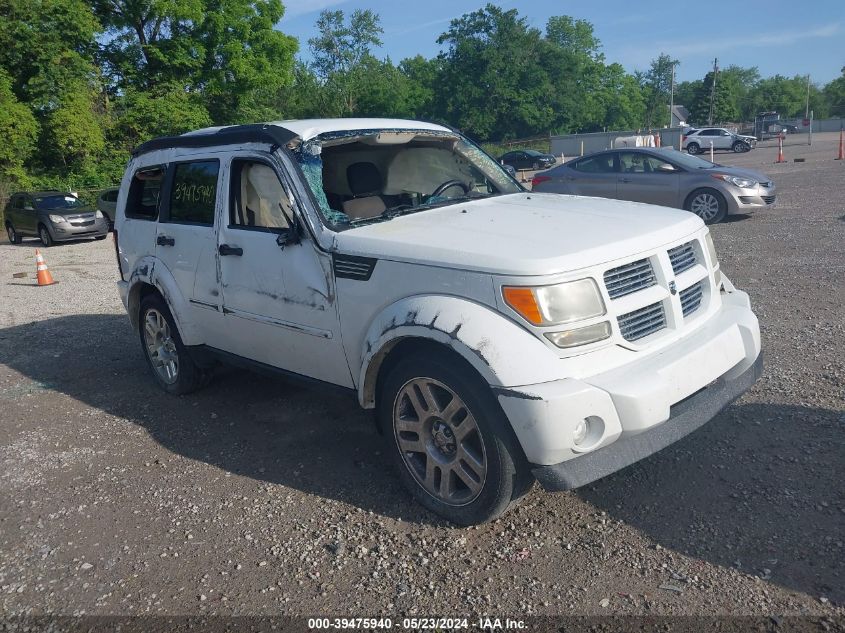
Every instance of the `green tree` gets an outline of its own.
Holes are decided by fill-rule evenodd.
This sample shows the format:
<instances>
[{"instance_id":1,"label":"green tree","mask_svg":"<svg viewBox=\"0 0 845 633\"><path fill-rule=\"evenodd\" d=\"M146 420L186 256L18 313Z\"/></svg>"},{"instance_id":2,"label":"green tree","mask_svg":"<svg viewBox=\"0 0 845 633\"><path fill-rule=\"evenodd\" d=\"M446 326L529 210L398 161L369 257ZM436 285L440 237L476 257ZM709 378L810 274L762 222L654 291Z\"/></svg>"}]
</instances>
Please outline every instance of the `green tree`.
<instances>
[{"instance_id":1,"label":"green tree","mask_svg":"<svg viewBox=\"0 0 845 633\"><path fill-rule=\"evenodd\" d=\"M731 88L730 84L721 81L721 73L716 78L716 87L713 99L713 117L712 124L736 121L739 115L739 111L729 97ZM693 102L689 108L692 122L699 126L709 124L711 93L714 76L710 71L698 87Z\"/></svg>"},{"instance_id":2,"label":"green tree","mask_svg":"<svg viewBox=\"0 0 845 633\"><path fill-rule=\"evenodd\" d=\"M326 113L335 116L350 116L358 111L359 100L370 88L368 82L372 77L371 70L376 63L371 49L382 45L380 36L383 32L378 15L369 10L355 10L346 22L343 11L324 10L320 15L317 22L318 35L308 41L314 59L312 69L321 85L322 104Z\"/></svg>"},{"instance_id":3,"label":"green tree","mask_svg":"<svg viewBox=\"0 0 845 633\"><path fill-rule=\"evenodd\" d=\"M150 91L129 88L121 99L115 103L114 116L113 142L127 152L142 142L156 136L181 134L187 131L212 125L212 120L199 95L186 92L177 85L161 85Z\"/></svg>"},{"instance_id":4,"label":"green tree","mask_svg":"<svg viewBox=\"0 0 845 633\"><path fill-rule=\"evenodd\" d=\"M12 90L12 78L0 67L0 137L3 141L0 145L0 181L18 181L23 179L24 175L23 166L32 153L38 133L38 123L28 107L20 102Z\"/></svg>"},{"instance_id":5,"label":"green tree","mask_svg":"<svg viewBox=\"0 0 845 633\"><path fill-rule=\"evenodd\" d=\"M484 139L505 139L551 129L558 112L554 98L556 93L546 68L559 68L565 57L563 50L553 48L542 36L539 30L528 26L527 19L519 17L516 10L505 11L489 3L485 8L453 20L448 31L436 40L447 48L440 58L442 66L439 84L451 88L439 90L436 95L438 112L446 119L474 136Z\"/></svg>"},{"instance_id":6,"label":"green tree","mask_svg":"<svg viewBox=\"0 0 845 633\"><path fill-rule=\"evenodd\" d=\"M649 70L644 73L638 73L638 79L644 92L645 102L645 114L644 123L647 128L661 127L667 125L669 121L669 111L670 95L673 72L673 66L679 64L678 60L674 60L668 54L662 53L655 59L651 61Z\"/></svg>"},{"instance_id":7,"label":"green tree","mask_svg":"<svg viewBox=\"0 0 845 633\"><path fill-rule=\"evenodd\" d=\"M68 87L59 99L57 106L46 118L46 139L48 148L60 158L62 166L69 171L73 171L105 149L105 138L98 115L94 110L94 104L91 92L84 85Z\"/></svg>"},{"instance_id":8,"label":"green tree","mask_svg":"<svg viewBox=\"0 0 845 633\"><path fill-rule=\"evenodd\" d=\"M238 121L261 106L261 102L273 97L278 89L292 81L294 56L298 46L296 40L273 29L285 12L280 0L94 0L92 4L110 39L103 49L103 57L118 89L152 90L160 86L180 85L186 90L203 94L213 120L218 123Z\"/></svg>"},{"instance_id":9,"label":"green tree","mask_svg":"<svg viewBox=\"0 0 845 633\"><path fill-rule=\"evenodd\" d=\"M833 80L824 87L823 93L829 109L829 115L836 117L845 117L845 67L841 69L842 75L838 78Z\"/></svg>"}]
</instances>

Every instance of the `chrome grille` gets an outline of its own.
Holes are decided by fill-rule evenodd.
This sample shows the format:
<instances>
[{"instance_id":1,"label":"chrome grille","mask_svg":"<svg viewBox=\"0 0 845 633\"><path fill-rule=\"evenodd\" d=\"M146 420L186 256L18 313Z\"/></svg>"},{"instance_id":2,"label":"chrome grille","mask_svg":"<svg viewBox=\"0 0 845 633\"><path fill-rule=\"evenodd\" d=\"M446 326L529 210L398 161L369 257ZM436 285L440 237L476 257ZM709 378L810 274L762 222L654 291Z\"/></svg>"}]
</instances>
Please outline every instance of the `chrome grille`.
<instances>
[{"instance_id":1,"label":"chrome grille","mask_svg":"<svg viewBox=\"0 0 845 633\"><path fill-rule=\"evenodd\" d=\"M698 283L684 290L679 293L682 309L684 317L690 315L701 307L703 295L703 282L698 282Z\"/></svg>"},{"instance_id":2,"label":"chrome grille","mask_svg":"<svg viewBox=\"0 0 845 633\"><path fill-rule=\"evenodd\" d=\"M629 341L634 341L645 337L666 327L666 320L663 302L659 302L625 314L618 317L618 321L621 332L624 338Z\"/></svg>"},{"instance_id":3,"label":"chrome grille","mask_svg":"<svg viewBox=\"0 0 845 633\"><path fill-rule=\"evenodd\" d=\"M670 249L668 253L674 274L677 275L693 267L696 263L696 256L693 242L689 242L680 246Z\"/></svg>"},{"instance_id":4,"label":"chrome grille","mask_svg":"<svg viewBox=\"0 0 845 633\"><path fill-rule=\"evenodd\" d=\"M606 271L604 275L604 281L610 298L615 299L655 285L656 281L651 263L648 259L643 259Z\"/></svg>"}]
</instances>

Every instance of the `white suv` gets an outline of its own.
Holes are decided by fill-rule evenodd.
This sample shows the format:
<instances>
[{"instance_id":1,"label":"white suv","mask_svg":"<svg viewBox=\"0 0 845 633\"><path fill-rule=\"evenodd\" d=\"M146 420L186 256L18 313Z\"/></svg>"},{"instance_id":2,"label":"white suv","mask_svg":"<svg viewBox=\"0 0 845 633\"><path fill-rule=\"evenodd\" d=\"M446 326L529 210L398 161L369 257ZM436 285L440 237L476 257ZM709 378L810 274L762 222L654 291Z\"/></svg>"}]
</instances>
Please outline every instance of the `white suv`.
<instances>
[{"instance_id":1,"label":"white suv","mask_svg":"<svg viewBox=\"0 0 845 633\"><path fill-rule=\"evenodd\" d=\"M135 151L120 187L115 227L120 271L120 293L155 379L168 393L186 393L204 384L218 360L265 368L350 389L363 407L374 411L400 478L422 505L458 524L475 524L499 516L538 479L550 491L585 485L663 448L705 423L755 382L761 370L759 327L748 298L722 275L708 230L699 218L686 212L622 201L527 192L480 148L449 128L422 122L374 119L294 121L210 129L147 142Z\"/></svg>"},{"instance_id":2,"label":"white suv","mask_svg":"<svg viewBox=\"0 0 845 633\"><path fill-rule=\"evenodd\" d=\"M752 136L740 135L723 128L703 128L701 129L691 129L686 131L683 138L682 148L693 155L708 151L712 144L713 150L731 150L738 153L746 152L756 147L757 139Z\"/></svg>"}]
</instances>

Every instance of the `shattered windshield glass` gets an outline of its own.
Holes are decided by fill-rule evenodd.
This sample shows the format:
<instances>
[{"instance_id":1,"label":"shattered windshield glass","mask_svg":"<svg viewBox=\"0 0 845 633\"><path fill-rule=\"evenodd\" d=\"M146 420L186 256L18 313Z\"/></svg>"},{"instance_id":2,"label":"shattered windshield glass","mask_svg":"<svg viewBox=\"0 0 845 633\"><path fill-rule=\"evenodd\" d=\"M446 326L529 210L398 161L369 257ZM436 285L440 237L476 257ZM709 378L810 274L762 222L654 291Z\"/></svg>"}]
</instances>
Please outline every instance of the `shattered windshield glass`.
<instances>
[{"instance_id":1,"label":"shattered windshield glass","mask_svg":"<svg viewBox=\"0 0 845 633\"><path fill-rule=\"evenodd\" d=\"M391 220L398 216L465 201L522 191L522 187L494 160L472 143L452 132L395 129L391 130L364 130L325 134L302 144L293 151L315 199L324 222L335 230L344 230L371 223Z\"/></svg>"}]
</instances>

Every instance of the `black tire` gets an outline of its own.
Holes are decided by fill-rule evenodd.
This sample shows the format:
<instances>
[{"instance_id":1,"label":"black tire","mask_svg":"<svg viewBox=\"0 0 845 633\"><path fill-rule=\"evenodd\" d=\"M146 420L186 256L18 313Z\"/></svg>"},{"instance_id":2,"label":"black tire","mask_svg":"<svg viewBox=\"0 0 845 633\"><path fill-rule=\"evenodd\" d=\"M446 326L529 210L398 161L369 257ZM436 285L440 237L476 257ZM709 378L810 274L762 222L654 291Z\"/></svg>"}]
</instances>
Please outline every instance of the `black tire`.
<instances>
[{"instance_id":1,"label":"black tire","mask_svg":"<svg viewBox=\"0 0 845 633\"><path fill-rule=\"evenodd\" d=\"M139 311L139 325L138 329L141 346L149 369L155 380L164 391L176 395L188 394L204 386L210 378L210 372L198 366L193 360L182 341L180 334L170 311L166 303L159 294L150 294L142 300ZM156 368L145 338L145 325L148 317L154 311L162 316L167 323L174 347L177 363L177 370L175 380L171 382L164 379Z\"/></svg>"},{"instance_id":2,"label":"black tire","mask_svg":"<svg viewBox=\"0 0 845 633\"><path fill-rule=\"evenodd\" d=\"M48 248L54 245L54 241L48 229L45 225L41 224L38 226L39 237L44 247Z\"/></svg>"},{"instance_id":3,"label":"black tire","mask_svg":"<svg viewBox=\"0 0 845 633\"><path fill-rule=\"evenodd\" d=\"M693 142L688 144L687 148L687 152L692 155L696 155L700 153L701 149L698 143Z\"/></svg>"},{"instance_id":4,"label":"black tire","mask_svg":"<svg viewBox=\"0 0 845 633\"><path fill-rule=\"evenodd\" d=\"M427 509L455 524L472 525L488 522L500 516L529 491L534 480L523 453L506 417L489 387L477 373L462 361L448 354L430 351L403 358L397 362L380 382L377 409L380 425L384 435L387 455L397 470L401 482L416 500ZM486 463L486 473L477 495L462 504L449 503L429 492L412 472L411 460L425 455L425 471L432 454L404 452L399 448L399 433L396 429L394 411L401 411L403 389L413 382L420 379L436 381L446 386L460 398L466 414L459 425L472 418L477 428L470 437L482 450L476 451ZM417 441L425 442L431 452L436 436L416 434ZM435 468L439 468L440 480L444 476L441 462L431 461ZM458 466L461 461L459 452L452 459L452 466ZM419 429L426 428L426 423L419 420ZM456 489L462 483L454 476ZM447 479L453 474L446 472Z\"/></svg>"},{"instance_id":5,"label":"black tire","mask_svg":"<svg viewBox=\"0 0 845 633\"><path fill-rule=\"evenodd\" d=\"M6 224L6 229L8 238L11 244L19 244L22 242L22 238L20 234L15 230L13 225L10 222Z\"/></svg>"},{"instance_id":6,"label":"black tire","mask_svg":"<svg viewBox=\"0 0 845 633\"><path fill-rule=\"evenodd\" d=\"M685 209L698 215L708 225L717 224L723 221L727 214L727 204L722 194L716 190L708 188L702 188L693 191L687 198L684 205ZM711 215L709 212L705 213L703 208L712 208L712 205L703 205L703 199L709 196L715 199L716 207L715 213Z\"/></svg>"},{"instance_id":7,"label":"black tire","mask_svg":"<svg viewBox=\"0 0 845 633\"><path fill-rule=\"evenodd\" d=\"M737 141L732 145L732 150L736 153L741 153L749 151L750 147L745 143L741 141Z\"/></svg>"}]
</instances>

